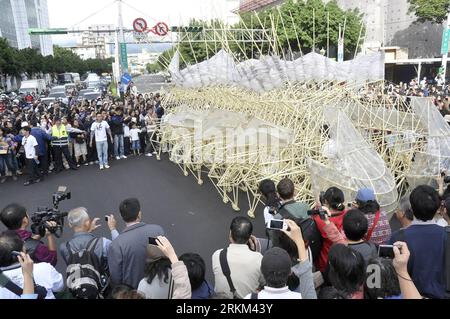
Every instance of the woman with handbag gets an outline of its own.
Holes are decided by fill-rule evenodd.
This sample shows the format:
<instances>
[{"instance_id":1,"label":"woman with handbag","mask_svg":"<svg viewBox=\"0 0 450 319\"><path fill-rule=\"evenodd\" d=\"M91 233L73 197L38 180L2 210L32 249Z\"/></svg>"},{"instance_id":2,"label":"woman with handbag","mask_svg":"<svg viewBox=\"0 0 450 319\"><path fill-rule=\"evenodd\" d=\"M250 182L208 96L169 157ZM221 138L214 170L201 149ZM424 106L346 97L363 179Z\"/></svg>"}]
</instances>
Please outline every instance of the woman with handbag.
<instances>
[{"instance_id":1,"label":"woman with handbag","mask_svg":"<svg viewBox=\"0 0 450 319\"><path fill-rule=\"evenodd\" d=\"M11 173L12 173L12 177L15 182L17 179L17 171L13 163L13 159L12 140L8 137L7 137L3 128L0 128L0 184L5 183L7 179L6 174L6 166Z\"/></svg>"}]
</instances>

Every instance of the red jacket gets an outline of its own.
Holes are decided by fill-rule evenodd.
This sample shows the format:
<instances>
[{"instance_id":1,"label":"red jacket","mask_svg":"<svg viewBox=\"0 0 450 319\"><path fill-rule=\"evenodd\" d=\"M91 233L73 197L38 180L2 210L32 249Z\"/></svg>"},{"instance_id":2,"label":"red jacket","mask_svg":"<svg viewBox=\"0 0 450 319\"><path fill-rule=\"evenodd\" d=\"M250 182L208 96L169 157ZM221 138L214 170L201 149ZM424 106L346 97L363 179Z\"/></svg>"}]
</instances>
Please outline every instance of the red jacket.
<instances>
[{"instance_id":1,"label":"red jacket","mask_svg":"<svg viewBox=\"0 0 450 319\"><path fill-rule=\"evenodd\" d=\"M323 239L322 249L318 260L316 263L316 268L324 273L328 263L328 254L330 249L334 242L328 238L327 234L324 229L326 225L322 219L317 215L313 216L314 221L315 220L317 227L320 232ZM331 223L335 224L337 229L342 233L343 223L343 218L347 211L343 211L342 213L335 214L331 217L329 219Z\"/></svg>"}]
</instances>

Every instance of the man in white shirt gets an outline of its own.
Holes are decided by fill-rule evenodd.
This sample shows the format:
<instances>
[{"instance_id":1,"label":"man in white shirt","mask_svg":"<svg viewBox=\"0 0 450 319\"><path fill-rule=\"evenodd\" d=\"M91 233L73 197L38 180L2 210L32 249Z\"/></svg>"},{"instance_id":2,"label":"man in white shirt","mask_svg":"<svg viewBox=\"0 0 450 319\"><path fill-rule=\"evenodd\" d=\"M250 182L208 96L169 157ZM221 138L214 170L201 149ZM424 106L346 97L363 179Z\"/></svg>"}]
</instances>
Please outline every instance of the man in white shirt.
<instances>
[{"instance_id":1,"label":"man in white shirt","mask_svg":"<svg viewBox=\"0 0 450 319\"><path fill-rule=\"evenodd\" d=\"M253 227L251 221L245 217L236 217L231 223L229 236L230 244L226 251L226 258L230 271L230 276L234 287L236 291L235 293L237 297L242 298L251 293L264 283L264 279L260 270L261 262L263 256L258 252L250 250L248 243L253 240L252 233ZM212 257L212 265L215 278L215 293L231 298L234 297L227 279L223 272L220 260L222 249L215 252Z\"/></svg>"},{"instance_id":2,"label":"man in white shirt","mask_svg":"<svg viewBox=\"0 0 450 319\"><path fill-rule=\"evenodd\" d=\"M91 132L90 147L93 148L93 140L95 135L95 137L98 158L101 170L111 168L108 164L108 141L107 136L109 135L112 142L113 139L109 124L105 121L102 114L98 111L96 118L96 122L93 123L91 127Z\"/></svg>"},{"instance_id":3,"label":"man in white shirt","mask_svg":"<svg viewBox=\"0 0 450 319\"><path fill-rule=\"evenodd\" d=\"M421 82L420 80L420 84L422 90L423 89L427 86L427 79L425 76Z\"/></svg>"},{"instance_id":4,"label":"man in white shirt","mask_svg":"<svg viewBox=\"0 0 450 319\"><path fill-rule=\"evenodd\" d=\"M6 231L0 235L0 271L14 284L20 288L24 288L24 279L21 265L16 256L13 255L13 252L23 252L23 242L19 236L13 231ZM55 299L54 292L61 292L64 288L64 279L62 275L56 271L54 267L47 263L38 263L33 265L33 276L35 284L45 289L43 297L47 299ZM0 287L0 299L19 299L22 297L3 287Z\"/></svg>"},{"instance_id":5,"label":"man in white shirt","mask_svg":"<svg viewBox=\"0 0 450 319\"><path fill-rule=\"evenodd\" d=\"M38 156L38 143L35 137L31 135L31 129L28 125L22 128L23 139L22 137L22 145L24 148L26 159L26 164L29 174L29 180L23 184L26 186L28 186L32 184L40 182L41 174L38 165L39 165Z\"/></svg>"}]
</instances>

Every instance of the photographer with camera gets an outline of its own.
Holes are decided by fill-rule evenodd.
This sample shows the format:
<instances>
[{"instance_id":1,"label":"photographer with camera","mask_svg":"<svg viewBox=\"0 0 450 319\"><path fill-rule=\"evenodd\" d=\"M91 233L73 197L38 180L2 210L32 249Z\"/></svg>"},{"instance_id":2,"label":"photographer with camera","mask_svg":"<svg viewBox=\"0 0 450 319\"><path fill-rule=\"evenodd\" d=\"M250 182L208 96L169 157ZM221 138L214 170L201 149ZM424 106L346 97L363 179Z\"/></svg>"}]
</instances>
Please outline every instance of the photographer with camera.
<instances>
[{"instance_id":1,"label":"photographer with camera","mask_svg":"<svg viewBox=\"0 0 450 319\"><path fill-rule=\"evenodd\" d=\"M343 244L348 246L361 254L367 263L372 258L377 258L377 246L374 244L365 240L368 229L368 223L367 219L363 213L357 209L349 210L345 215L343 219L343 230L345 237L343 235L337 228L335 224L331 223L329 219L329 209L325 207L321 208L327 212L324 221L326 225L323 229L331 241L336 244Z\"/></svg>"},{"instance_id":2,"label":"photographer with camera","mask_svg":"<svg viewBox=\"0 0 450 319\"><path fill-rule=\"evenodd\" d=\"M47 221L44 236L34 234L26 229L30 224L30 218L25 207L18 204L10 204L3 209L0 214L0 219L2 222L8 229L16 232L24 242L24 246L26 251L31 257L35 263L48 263L54 266L57 264L57 257L56 244L54 235L48 230L57 227L57 223L53 221ZM48 242L48 246L41 242L42 237L46 237Z\"/></svg>"},{"instance_id":3,"label":"photographer with camera","mask_svg":"<svg viewBox=\"0 0 450 319\"><path fill-rule=\"evenodd\" d=\"M109 248L112 241L103 237L99 238L92 233L101 226L97 224L100 218L91 219L86 208L80 207L70 211L68 215L68 220L69 226L74 230L74 235L72 239L60 245L60 251L61 255L68 267L68 279L76 270L92 268L97 272L84 273L85 276L79 276L79 278L75 278L73 285L68 284L69 289L86 278L93 279L90 283L99 282L100 286L93 285L89 284L90 288L89 296L85 293L87 289L83 292L75 289L71 293L77 298L96 298L103 294L109 283L109 271L107 259ZM111 234L112 240L116 239L120 234L116 229L116 221L113 215L106 217ZM85 286L88 281L86 280L83 283Z\"/></svg>"},{"instance_id":4,"label":"photographer with camera","mask_svg":"<svg viewBox=\"0 0 450 319\"><path fill-rule=\"evenodd\" d=\"M343 219L346 212L344 202L345 202L344 193L339 189L335 187L330 187L323 195L321 199L316 203L317 207L325 207L328 209L329 221L335 225L337 229L341 232L343 228ZM320 214L321 210L319 208L316 214L312 215L317 227L321 234L322 238L322 246L319 258L316 263L316 267L324 274L328 264L328 253L333 243L333 242L327 235L324 229L326 225L324 219L324 213Z\"/></svg>"},{"instance_id":5,"label":"photographer with camera","mask_svg":"<svg viewBox=\"0 0 450 319\"><path fill-rule=\"evenodd\" d=\"M212 266L215 279L215 290L216 294L223 295L230 299L240 299L253 292L265 281L261 272L261 261L263 257L260 252L250 250L249 243L255 238L252 236L253 226L250 220L246 217L235 217L230 226L229 239L230 243L227 248L218 250L212 255Z\"/></svg>"},{"instance_id":6,"label":"photographer with camera","mask_svg":"<svg viewBox=\"0 0 450 319\"><path fill-rule=\"evenodd\" d=\"M309 217L307 213L309 211L310 207L307 203L298 202L294 199L295 195L295 186L291 179L285 178L278 183L277 187L277 191L281 199L281 204L276 215L274 217L275 219L292 218L300 218L304 219Z\"/></svg>"},{"instance_id":7,"label":"photographer with camera","mask_svg":"<svg viewBox=\"0 0 450 319\"><path fill-rule=\"evenodd\" d=\"M291 270L289 275L287 281L283 281L290 291L300 293L302 299L317 299L312 270L312 262L309 257L305 238L302 232L300 220L284 220L283 223L287 226L279 230L274 230L272 235L273 247L280 248L287 252L291 262L290 266ZM266 285L273 288L282 288L280 287L271 286L268 280L268 275L263 272L264 256L261 268L266 281ZM279 298L274 296L273 296L273 298ZM266 256L267 252L263 255Z\"/></svg>"},{"instance_id":8,"label":"photographer with camera","mask_svg":"<svg viewBox=\"0 0 450 319\"><path fill-rule=\"evenodd\" d=\"M263 215L264 213L264 218L266 226L269 224L270 220L274 219L274 216L277 212L281 204L281 200L278 195L274 181L270 180L271 179L267 179L260 182L259 187L259 192L264 200L265 205Z\"/></svg>"}]
</instances>

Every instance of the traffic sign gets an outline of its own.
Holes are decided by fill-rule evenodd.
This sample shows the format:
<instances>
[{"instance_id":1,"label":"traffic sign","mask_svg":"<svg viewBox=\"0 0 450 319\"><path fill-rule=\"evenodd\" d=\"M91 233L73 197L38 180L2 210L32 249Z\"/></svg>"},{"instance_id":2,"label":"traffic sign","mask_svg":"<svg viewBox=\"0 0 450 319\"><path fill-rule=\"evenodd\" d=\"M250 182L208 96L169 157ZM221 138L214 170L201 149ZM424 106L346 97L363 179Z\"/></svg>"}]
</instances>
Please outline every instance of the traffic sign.
<instances>
[{"instance_id":1,"label":"traffic sign","mask_svg":"<svg viewBox=\"0 0 450 319\"><path fill-rule=\"evenodd\" d=\"M126 73L122 76L121 81L121 83L127 85L132 81L132 78L130 74Z\"/></svg>"},{"instance_id":2,"label":"traffic sign","mask_svg":"<svg viewBox=\"0 0 450 319\"><path fill-rule=\"evenodd\" d=\"M448 29L444 29L442 38L441 53L443 55L444 55L448 54L449 50L450 30Z\"/></svg>"},{"instance_id":3,"label":"traffic sign","mask_svg":"<svg viewBox=\"0 0 450 319\"><path fill-rule=\"evenodd\" d=\"M128 69L128 63L127 52L127 48L126 43L120 43L120 62L122 70L127 71Z\"/></svg>"},{"instance_id":4,"label":"traffic sign","mask_svg":"<svg viewBox=\"0 0 450 319\"><path fill-rule=\"evenodd\" d=\"M156 34L160 36L166 36L168 34L169 30L169 28L167 24L163 22L158 22L154 28Z\"/></svg>"},{"instance_id":5,"label":"traffic sign","mask_svg":"<svg viewBox=\"0 0 450 319\"><path fill-rule=\"evenodd\" d=\"M133 28L135 32L140 33L152 33L159 36L165 36L169 33L170 29L168 25L167 24L163 22L158 22L152 29L148 28L148 25L146 20L142 18L138 18L134 20L133 24Z\"/></svg>"},{"instance_id":6,"label":"traffic sign","mask_svg":"<svg viewBox=\"0 0 450 319\"><path fill-rule=\"evenodd\" d=\"M133 24L133 28L136 32L140 32L141 33L146 31L148 26L146 20L142 18L138 18L134 20Z\"/></svg>"}]
</instances>

